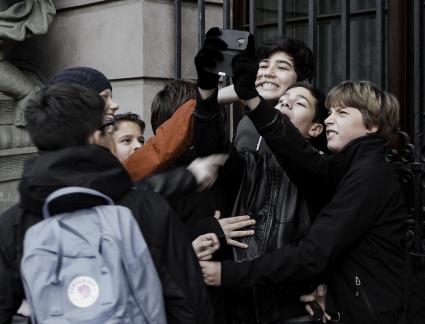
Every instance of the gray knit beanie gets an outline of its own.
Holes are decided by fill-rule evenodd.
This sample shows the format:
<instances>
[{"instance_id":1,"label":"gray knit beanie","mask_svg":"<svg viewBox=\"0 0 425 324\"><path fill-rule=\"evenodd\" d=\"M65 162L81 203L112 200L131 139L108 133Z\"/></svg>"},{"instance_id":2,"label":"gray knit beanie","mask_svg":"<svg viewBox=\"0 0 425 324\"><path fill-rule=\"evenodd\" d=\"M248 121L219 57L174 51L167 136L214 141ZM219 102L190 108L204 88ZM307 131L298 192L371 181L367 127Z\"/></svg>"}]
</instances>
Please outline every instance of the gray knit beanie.
<instances>
[{"instance_id":1,"label":"gray knit beanie","mask_svg":"<svg viewBox=\"0 0 425 324\"><path fill-rule=\"evenodd\" d=\"M62 71L51 79L48 84L63 83L75 83L85 87L90 88L95 90L99 93L104 90L108 89L112 90L112 85L103 73L95 69L87 67L74 67Z\"/></svg>"}]
</instances>

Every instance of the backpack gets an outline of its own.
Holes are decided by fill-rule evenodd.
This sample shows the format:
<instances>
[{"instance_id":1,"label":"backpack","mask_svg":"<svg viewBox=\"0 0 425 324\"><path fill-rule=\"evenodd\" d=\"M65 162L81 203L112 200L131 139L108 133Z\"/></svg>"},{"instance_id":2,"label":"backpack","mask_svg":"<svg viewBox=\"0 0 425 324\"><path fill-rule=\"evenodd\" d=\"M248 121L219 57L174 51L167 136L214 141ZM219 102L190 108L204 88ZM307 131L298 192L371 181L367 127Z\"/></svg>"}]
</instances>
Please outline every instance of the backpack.
<instances>
[{"instance_id":1,"label":"backpack","mask_svg":"<svg viewBox=\"0 0 425 324\"><path fill-rule=\"evenodd\" d=\"M21 271L26 297L32 311L32 322L49 324L76 323L115 323L156 323L161 324L166 322L165 312L160 281L145 241L129 208L114 205L112 199L95 190L79 187L67 187L55 191L48 196L43 207L43 221L33 226L26 232L24 240L24 251L21 263ZM109 204L60 214L50 217L48 206L51 201L68 194L86 194L104 198Z\"/></svg>"}]
</instances>

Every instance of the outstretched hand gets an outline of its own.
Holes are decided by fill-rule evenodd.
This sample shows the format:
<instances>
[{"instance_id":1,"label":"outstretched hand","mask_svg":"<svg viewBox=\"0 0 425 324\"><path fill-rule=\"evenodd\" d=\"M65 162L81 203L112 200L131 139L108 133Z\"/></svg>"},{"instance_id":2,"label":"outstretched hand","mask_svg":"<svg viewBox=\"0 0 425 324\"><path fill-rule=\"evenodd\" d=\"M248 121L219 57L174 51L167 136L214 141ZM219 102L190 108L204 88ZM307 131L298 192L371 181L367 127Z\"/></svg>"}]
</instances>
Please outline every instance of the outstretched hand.
<instances>
[{"instance_id":1,"label":"outstretched hand","mask_svg":"<svg viewBox=\"0 0 425 324\"><path fill-rule=\"evenodd\" d=\"M218 171L219 167L223 166L229 156L226 154L215 154L206 157L198 158L191 162L187 168L188 172L189 170L195 178L198 185L198 190L201 191L211 187L217 179L218 175Z\"/></svg>"},{"instance_id":2,"label":"outstretched hand","mask_svg":"<svg viewBox=\"0 0 425 324\"><path fill-rule=\"evenodd\" d=\"M205 68L209 68L211 69L215 67L217 63L223 60L223 54L219 51L227 49L227 44L222 40L219 37L222 33L220 29L216 27L213 27L206 33L204 42L203 47L199 50L194 59L198 77L197 84L199 88L207 90L216 88L219 80L219 75L211 72L205 71Z\"/></svg>"},{"instance_id":3,"label":"outstretched hand","mask_svg":"<svg viewBox=\"0 0 425 324\"><path fill-rule=\"evenodd\" d=\"M226 238L227 244L236 247L245 249L249 246L234 239L235 238L239 238L247 236L251 236L255 234L254 230L239 230L241 229L255 224L255 220L250 218L248 215L238 216L220 219L221 215L219 211L215 211L214 217L218 220Z\"/></svg>"}]
</instances>

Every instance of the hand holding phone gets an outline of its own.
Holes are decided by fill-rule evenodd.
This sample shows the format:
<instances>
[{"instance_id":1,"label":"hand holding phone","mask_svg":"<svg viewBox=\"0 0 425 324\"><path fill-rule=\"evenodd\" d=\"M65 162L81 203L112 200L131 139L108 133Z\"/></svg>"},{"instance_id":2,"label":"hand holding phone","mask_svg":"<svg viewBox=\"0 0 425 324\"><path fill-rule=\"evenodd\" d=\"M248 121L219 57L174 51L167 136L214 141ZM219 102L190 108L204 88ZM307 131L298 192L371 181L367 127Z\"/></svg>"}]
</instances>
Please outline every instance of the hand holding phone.
<instances>
[{"instance_id":1,"label":"hand holding phone","mask_svg":"<svg viewBox=\"0 0 425 324\"><path fill-rule=\"evenodd\" d=\"M207 90L217 87L219 75L207 71L207 69L214 69L217 65L217 64L223 60L223 56L221 51L226 49L227 47L226 43L222 40L220 38L222 32L219 28L213 27L208 31L206 35L204 44L195 57L195 64L198 76L198 80L197 83L199 88Z\"/></svg>"},{"instance_id":2,"label":"hand holding phone","mask_svg":"<svg viewBox=\"0 0 425 324\"><path fill-rule=\"evenodd\" d=\"M254 56L253 50L255 50L254 40L250 33L246 31L233 30L227 29L223 29L215 37L223 42L226 46L225 48L221 48L220 52L222 56L222 59L216 62L215 66L209 66L205 67L205 71L219 75L226 76L233 76L232 63L235 56L242 53L247 53L245 54Z\"/></svg>"}]
</instances>

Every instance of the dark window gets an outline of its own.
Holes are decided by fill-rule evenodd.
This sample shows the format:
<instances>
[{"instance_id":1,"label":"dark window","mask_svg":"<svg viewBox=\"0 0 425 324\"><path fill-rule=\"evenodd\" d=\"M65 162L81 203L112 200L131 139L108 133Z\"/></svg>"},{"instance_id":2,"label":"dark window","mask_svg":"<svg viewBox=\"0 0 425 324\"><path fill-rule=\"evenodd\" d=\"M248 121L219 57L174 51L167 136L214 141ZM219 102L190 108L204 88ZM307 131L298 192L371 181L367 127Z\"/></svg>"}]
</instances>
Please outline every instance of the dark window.
<instances>
[{"instance_id":1,"label":"dark window","mask_svg":"<svg viewBox=\"0 0 425 324\"><path fill-rule=\"evenodd\" d=\"M317 51L316 55L317 63L317 69L316 84L324 91L328 91L333 86L345 79L343 60L344 53L340 50L342 41L341 32L341 1L333 0L319 0L317 4ZM350 63L350 79L366 79L379 83L376 32L377 28L376 21L376 0L357 0L350 2ZM286 0L286 17L285 21L286 35L303 40L308 44L309 40L308 25L308 0ZM258 43L270 37L278 35L278 0L258 0L257 5L257 31L256 38ZM244 29L249 30L249 1L242 1L243 23L235 23ZM386 22L384 40L387 45L388 31ZM386 78L387 74L384 70L384 86L387 82ZM386 48L384 58L388 57Z\"/></svg>"}]
</instances>

